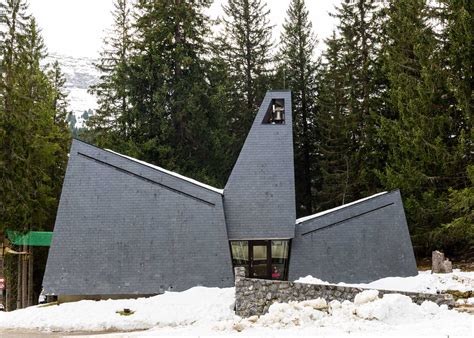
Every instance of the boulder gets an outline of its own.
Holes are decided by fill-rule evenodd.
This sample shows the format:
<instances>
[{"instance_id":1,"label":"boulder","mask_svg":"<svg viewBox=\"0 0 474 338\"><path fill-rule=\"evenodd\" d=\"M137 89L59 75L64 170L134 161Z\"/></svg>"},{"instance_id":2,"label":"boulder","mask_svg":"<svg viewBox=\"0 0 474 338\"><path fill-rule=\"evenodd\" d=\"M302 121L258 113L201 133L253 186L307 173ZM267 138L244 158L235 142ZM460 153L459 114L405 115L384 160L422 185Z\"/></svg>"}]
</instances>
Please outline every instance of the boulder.
<instances>
[{"instance_id":1,"label":"boulder","mask_svg":"<svg viewBox=\"0 0 474 338\"><path fill-rule=\"evenodd\" d=\"M448 259L446 259L444 253L443 253L439 251L433 251L432 254L432 273L451 273L452 271L452 262Z\"/></svg>"}]
</instances>

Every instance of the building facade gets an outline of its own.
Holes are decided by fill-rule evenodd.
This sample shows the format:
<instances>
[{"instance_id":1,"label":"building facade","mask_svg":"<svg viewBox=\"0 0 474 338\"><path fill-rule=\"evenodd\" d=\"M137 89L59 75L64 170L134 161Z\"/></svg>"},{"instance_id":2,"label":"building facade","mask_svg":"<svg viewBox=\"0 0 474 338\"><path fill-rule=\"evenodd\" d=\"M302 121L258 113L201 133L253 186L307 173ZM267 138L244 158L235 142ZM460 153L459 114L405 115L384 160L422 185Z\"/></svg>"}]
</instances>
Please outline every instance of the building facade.
<instances>
[{"instance_id":1,"label":"building facade","mask_svg":"<svg viewBox=\"0 0 474 338\"><path fill-rule=\"evenodd\" d=\"M383 193L311 216L296 220L291 99L290 91L273 91L266 94L240 154L224 189L220 190L156 166L107 150L74 140L71 149L43 284L46 294L75 296L114 295L118 296L158 294L168 290L179 291L198 285L224 287L234 285L233 266L244 266L249 277L286 280L309 275L331 281L364 282L384 277L416 275L417 270L399 191Z\"/></svg>"}]
</instances>

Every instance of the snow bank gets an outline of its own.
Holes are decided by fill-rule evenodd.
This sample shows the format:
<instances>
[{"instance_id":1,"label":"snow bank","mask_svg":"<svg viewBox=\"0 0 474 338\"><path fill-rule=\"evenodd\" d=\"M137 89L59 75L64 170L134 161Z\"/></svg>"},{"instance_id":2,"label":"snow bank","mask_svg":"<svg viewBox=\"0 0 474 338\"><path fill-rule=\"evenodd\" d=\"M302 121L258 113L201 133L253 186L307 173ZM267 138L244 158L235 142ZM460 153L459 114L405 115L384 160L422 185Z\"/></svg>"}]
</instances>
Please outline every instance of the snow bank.
<instances>
[{"instance_id":1,"label":"snow bank","mask_svg":"<svg viewBox=\"0 0 474 338\"><path fill-rule=\"evenodd\" d=\"M474 272L462 272L456 268L453 273L443 274L432 274L431 271L420 271L417 276L409 277L391 277L380 279L370 283L350 284L340 282L336 285L344 286L348 286L366 288L374 288L388 290L430 293L436 293L448 290L454 290L465 291L474 290ZM307 276L296 280L296 282L314 284L331 284L327 282L311 276Z\"/></svg>"},{"instance_id":2,"label":"snow bank","mask_svg":"<svg viewBox=\"0 0 474 338\"><path fill-rule=\"evenodd\" d=\"M233 324L234 331L243 331L247 334L256 333L269 333L269 330L278 330L282 333L286 331L294 333L311 334L321 333L326 334L344 334L351 333L383 335L403 333L434 336L445 335L468 335L472 334L474 317L467 314L462 314L431 302L425 302L420 306L412 302L409 297L398 294L387 294L380 298L375 290L369 290L358 294L355 302L343 301L345 302L331 301L326 308L316 308L305 302L275 303L269 309L268 313L259 318L253 317L241 320Z\"/></svg>"},{"instance_id":3,"label":"snow bank","mask_svg":"<svg viewBox=\"0 0 474 338\"><path fill-rule=\"evenodd\" d=\"M194 325L210 325L215 322L233 318L234 289L230 288L223 289L215 288L196 287L183 292L171 292L148 298L131 299L125 300L83 301L58 305L31 307L11 312L0 313L0 328L17 329L34 329L44 331L101 331L114 330L125 331L147 329L154 327L176 327ZM132 315L123 316L115 312L126 308L136 312Z\"/></svg>"},{"instance_id":4,"label":"snow bank","mask_svg":"<svg viewBox=\"0 0 474 338\"><path fill-rule=\"evenodd\" d=\"M384 336L388 334L395 335L456 336L472 336L474 316L448 309L431 302L425 302L419 306L412 302L410 298L399 294L387 294L380 298L377 290L367 290L358 294L353 301L332 301L328 303L323 298L286 304L276 303L271 306L267 314L244 319L236 316L233 310L234 304L234 288L219 289L215 288L196 287L183 292L169 292L155 297L125 300L83 301L43 307L39 306L6 313L0 311L0 330L5 329L53 331L80 331L84 332L149 330L126 334L126 336L189 335L273 335L347 335L351 334ZM417 277L401 279L401 285L410 286L410 291L420 291L422 281L429 283L438 278L438 283L431 287L444 287L465 278L462 288L468 288L465 284L470 282L470 275L461 276L457 271L458 279L454 279L447 275L439 276L421 272ZM125 316L115 313L126 308L135 312L131 315ZM389 283L383 281L382 287L387 288Z\"/></svg>"}]
</instances>

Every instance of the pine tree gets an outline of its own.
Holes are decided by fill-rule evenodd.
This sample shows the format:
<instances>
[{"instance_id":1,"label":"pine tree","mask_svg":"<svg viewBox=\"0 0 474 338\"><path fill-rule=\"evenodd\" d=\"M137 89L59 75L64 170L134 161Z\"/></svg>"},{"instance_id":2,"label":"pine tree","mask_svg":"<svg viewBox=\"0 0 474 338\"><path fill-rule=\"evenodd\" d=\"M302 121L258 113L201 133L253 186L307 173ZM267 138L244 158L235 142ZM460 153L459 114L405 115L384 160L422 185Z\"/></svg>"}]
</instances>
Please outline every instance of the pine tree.
<instances>
[{"instance_id":1,"label":"pine tree","mask_svg":"<svg viewBox=\"0 0 474 338\"><path fill-rule=\"evenodd\" d=\"M261 101L268 87L271 64L273 58L271 54L272 42L272 27L268 20L269 11L265 3L260 0L229 0L227 4L223 6L224 15L223 22L223 37L220 42L220 56L227 62L234 88L230 94L234 100L234 107L233 116L234 124L233 129L236 134L237 143L234 151L237 152L240 148L255 116Z\"/></svg>"},{"instance_id":2,"label":"pine tree","mask_svg":"<svg viewBox=\"0 0 474 338\"><path fill-rule=\"evenodd\" d=\"M2 145L0 156L0 193L2 197L0 203L0 229L3 233L7 229L24 232L32 230L52 230L67 158L68 131L60 116L64 115L61 110L56 87L61 82L53 83L47 75L46 71L41 65L46 54L43 39L34 19L26 14L27 7L24 1L13 0L0 3L0 12L4 13L1 24L6 28L2 37L3 42L0 49L0 141ZM15 290L11 288L15 274L12 270L12 262L6 257L6 276L9 289L8 293L11 298ZM45 256L35 257L35 271L44 270Z\"/></svg>"},{"instance_id":3,"label":"pine tree","mask_svg":"<svg viewBox=\"0 0 474 338\"><path fill-rule=\"evenodd\" d=\"M452 123L453 119L446 104L446 74L443 68L443 55L440 51L440 42L433 27L436 23L433 18L425 1L421 0L413 1L401 0L392 2L388 10L388 20L386 26L387 38L385 42L386 51L384 64L390 84L390 103L395 114L393 118L384 118L382 122L381 135L389 148L387 166L380 176L386 188L400 187L405 198L405 205L415 244L429 253L430 248L426 233L442 224L450 221L446 208L449 187L457 186L461 177L465 177L465 151L463 151L462 140L457 133L458 127Z\"/></svg>"},{"instance_id":4,"label":"pine tree","mask_svg":"<svg viewBox=\"0 0 474 338\"><path fill-rule=\"evenodd\" d=\"M49 81L51 93L51 106L54 117L54 123L51 127L51 132L49 136L49 141L55 144L55 148L52 155L55 159L50 168L50 174L52 187L52 193L56 200L53 210L59 200L61 189L62 191L62 179L66 171L67 159L71 137L71 133L69 129L68 120L68 115L73 114L70 110L68 100L68 94L65 89L66 78L62 72L58 61L55 61L46 72ZM54 218L54 213L51 214Z\"/></svg>"},{"instance_id":5,"label":"pine tree","mask_svg":"<svg viewBox=\"0 0 474 338\"><path fill-rule=\"evenodd\" d=\"M136 32L133 46L135 51L130 59L129 90L131 109L128 115L133 126L130 135L135 145L136 155L145 160L209 182L212 178L206 163L213 148L210 129L213 122L213 112L210 101L211 96L209 82L209 63L206 58L208 51L206 39L210 31L209 19L203 11L210 5L210 1L201 1L197 3L185 0L179 0L172 3L165 1L138 1L136 8L138 14L134 28Z\"/></svg>"},{"instance_id":6,"label":"pine tree","mask_svg":"<svg viewBox=\"0 0 474 338\"><path fill-rule=\"evenodd\" d=\"M381 115L387 115L385 104L383 98L386 92L386 81L381 70L380 54L381 22L380 9L376 1L356 1L344 0L333 15L339 20L337 38L335 34L327 41L328 49L324 56L323 67L319 80L318 104L319 108L318 123L320 127L320 147L319 151L322 181L318 194L319 207L332 207L373 194L381 188L381 184L374 173L384 167L385 159L383 145L380 141L377 132Z\"/></svg>"},{"instance_id":7,"label":"pine tree","mask_svg":"<svg viewBox=\"0 0 474 338\"><path fill-rule=\"evenodd\" d=\"M372 194L379 189L380 183L375 179L374 170L378 170L385 160L380 158L381 153L377 151L378 142L376 136L376 128L379 117L383 110L381 99L383 87L379 76L380 72L379 68L380 24L379 8L376 0L344 0L334 16L339 19L338 29L343 43L341 52L342 56L341 61L347 84L347 99L346 104L352 137L349 179L352 187L348 192L348 200L354 200Z\"/></svg>"},{"instance_id":8,"label":"pine tree","mask_svg":"<svg viewBox=\"0 0 474 338\"><path fill-rule=\"evenodd\" d=\"M47 73L48 77L53 89L53 108L56 113L54 120L56 125L66 123L67 118L70 112L69 109L69 103L67 98L68 94L64 89L66 81L66 79L61 69L58 61L56 60L50 67Z\"/></svg>"},{"instance_id":9,"label":"pine tree","mask_svg":"<svg viewBox=\"0 0 474 338\"><path fill-rule=\"evenodd\" d=\"M319 110L317 115L320 138L318 145L318 159L321 169L321 177L322 183L317 195L318 205L322 210L344 204L350 199L348 195L352 185L350 173L352 169L351 154L352 141L351 143L352 126L350 113L347 108L348 97L347 82L343 61L343 40L337 37L334 31L332 36L326 40L327 47L318 77L318 94L317 101Z\"/></svg>"},{"instance_id":10,"label":"pine tree","mask_svg":"<svg viewBox=\"0 0 474 338\"><path fill-rule=\"evenodd\" d=\"M126 141L129 135L132 122L130 114L130 106L128 94L127 83L128 62L132 52L132 29L131 25L132 8L129 0L115 0L112 14L114 22L110 34L104 41L104 48L101 53L100 62L96 64L96 68L100 73L99 81L96 85L92 86L90 91L98 97L98 107L93 116L85 123L89 129L84 136L91 141L103 147L107 147L116 146L122 142Z\"/></svg>"},{"instance_id":11,"label":"pine tree","mask_svg":"<svg viewBox=\"0 0 474 338\"><path fill-rule=\"evenodd\" d=\"M455 150L450 152L459 154L456 159L450 163L449 169L450 175L456 175L449 180L449 193L446 207L452 220L434 229L430 235L430 242L433 246L443 248L447 253L472 257L474 253L474 226L473 201L474 167L472 167L474 150L474 133L472 127L473 98L472 94L473 82L472 60L474 59L473 34L473 15L474 5L472 1L454 0L441 0L431 5L432 12L439 28L441 27L439 57L445 82L442 98L443 112L449 115L449 137L445 139L447 147Z\"/></svg>"},{"instance_id":12,"label":"pine tree","mask_svg":"<svg viewBox=\"0 0 474 338\"><path fill-rule=\"evenodd\" d=\"M297 199L297 204L304 214L311 214L313 210L312 203L312 178L313 174L311 170L314 163L314 145L316 136L315 101L314 93L316 89L316 63L313 58L316 41L312 30L312 26L304 0L292 0L287 13L287 17L283 26L283 33L281 39L281 53L280 68L284 69L284 79L287 86L292 89L293 101L293 111L295 131L295 152Z\"/></svg>"},{"instance_id":13,"label":"pine tree","mask_svg":"<svg viewBox=\"0 0 474 338\"><path fill-rule=\"evenodd\" d=\"M22 191L28 191L28 182L25 177L26 163L25 164L28 130L28 116L26 110L22 106L23 101L19 89L23 83L19 73L24 72L25 64L21 58L29 18L26 13L27 6L24 1L8 0L4 3L0 1L1 24L4 28L1 35L2 43L0 47L2 76L0 78L1 118L0 123L2 150L0 162L1 166L1 179L0 190L2 198L1 208L1 227L11 226L16 227L28 219L27 213L28 205L22 195Z\"/></svg>"}]
</instances>

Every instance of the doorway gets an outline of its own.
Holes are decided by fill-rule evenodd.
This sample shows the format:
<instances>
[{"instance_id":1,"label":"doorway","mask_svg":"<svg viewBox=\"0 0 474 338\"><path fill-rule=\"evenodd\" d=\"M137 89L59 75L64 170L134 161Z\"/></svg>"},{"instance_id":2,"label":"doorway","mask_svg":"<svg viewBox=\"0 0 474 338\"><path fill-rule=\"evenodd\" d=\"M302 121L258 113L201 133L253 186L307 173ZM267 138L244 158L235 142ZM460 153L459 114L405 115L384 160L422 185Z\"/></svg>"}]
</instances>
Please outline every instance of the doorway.
<instances>
[{"instance_id":1,"label":"doorway","mask_svg":"<svg viewBox=\"0 0 474 338\"><path fill-rule=\"evenodd\" d=\"M249 252L250 262L249 277L252 278L271 279L271 250L270 241L250 241L249 246L250 251Z\"/></svg>"}]
</instances>

